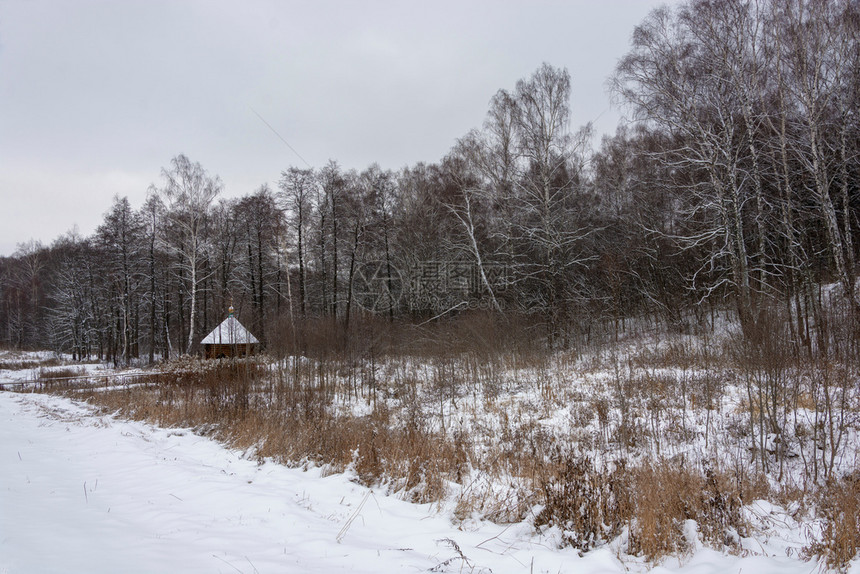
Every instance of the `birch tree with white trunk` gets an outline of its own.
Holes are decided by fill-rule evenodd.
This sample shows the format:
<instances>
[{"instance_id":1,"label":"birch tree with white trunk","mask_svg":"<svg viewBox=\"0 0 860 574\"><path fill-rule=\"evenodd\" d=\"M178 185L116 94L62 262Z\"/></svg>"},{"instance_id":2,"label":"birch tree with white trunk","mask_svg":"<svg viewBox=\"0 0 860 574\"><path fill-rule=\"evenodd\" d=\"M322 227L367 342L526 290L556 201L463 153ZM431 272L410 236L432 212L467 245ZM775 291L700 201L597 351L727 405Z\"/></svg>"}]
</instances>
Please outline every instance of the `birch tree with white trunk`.
<instances>
[{"instance_id":1,"label":"birch tree with white trunk","mask_svg":"<svg viewBox=\"0 0 860 574\"><path fill-rule=\"evenodd\" d=\"M203 279L202 272L204 259L209 242L205 225L212 203L224 187L217 176L210 176L199 163L190 161L185 155L180 154L171 160L171 168L162 170L164 185L159 191L167 209L166 216L172 232L166 235L166 247L177 256L177 270L183 275L188 284L188 294L190 309L186 352L191 353L196 336L196 323L198 290Z\"/></svg>"}]
</instances>

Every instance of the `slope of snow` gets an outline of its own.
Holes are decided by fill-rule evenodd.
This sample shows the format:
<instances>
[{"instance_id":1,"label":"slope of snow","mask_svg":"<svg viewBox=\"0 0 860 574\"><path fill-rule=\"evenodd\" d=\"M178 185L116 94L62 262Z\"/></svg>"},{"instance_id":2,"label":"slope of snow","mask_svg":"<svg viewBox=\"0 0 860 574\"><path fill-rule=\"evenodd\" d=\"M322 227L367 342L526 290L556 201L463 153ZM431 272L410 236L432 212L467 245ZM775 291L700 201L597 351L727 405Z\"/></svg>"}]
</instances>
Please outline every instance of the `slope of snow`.
<instances>
[{"instance_id":1,"label":"slope of snow","mask_svg":"<svg viewBox=\"0 0 860 574\"><path fill-rule=\"evenodd\" d=\"M430 505L416 505L379 494L352 482L348 474L324 476L320 469L292 469L270 463L259 464L190 431L162 429L94 414L88 406L55 396L0 392L0 573L63 572L427 572L618 572L647 570L639 561L621 563L609 545L580 557L573 549L555 549L552 533L538 537L530 524L500 525L479 521L452 523L449 512ZM728 556L700 547L691 557L669 559L654 571L709 572L811 572L817 565L766 550L743 557Z\"/></svg>"}]
</instances>

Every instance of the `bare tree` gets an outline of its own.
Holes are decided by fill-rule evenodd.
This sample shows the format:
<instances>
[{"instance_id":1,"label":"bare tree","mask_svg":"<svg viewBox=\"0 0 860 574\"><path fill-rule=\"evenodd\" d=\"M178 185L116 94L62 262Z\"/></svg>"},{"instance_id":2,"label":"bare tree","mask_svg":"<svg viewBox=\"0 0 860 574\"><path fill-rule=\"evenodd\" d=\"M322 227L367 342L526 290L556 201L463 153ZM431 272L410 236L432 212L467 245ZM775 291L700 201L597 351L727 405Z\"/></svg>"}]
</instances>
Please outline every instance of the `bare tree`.
<instances>
[{"instance_id":1,"label":"bare tree","mask_svg":"<svg viewBox=\"0 0 860 574\"><path fill-rule=\"evenodd\" d=\"M741 103L725 61L719 57L728 49L707 42L703 27L720 24L710 19L698 19L686 11L678 18L666 7L652 12L643 24L635 29L632 51L620 61L614 80L614 89L633 109L638 119L668 134L673 146L664 151L663 161L670 162L692 174L683 187L693 200L687 203L686 218L701 223L697 231L674 238L691 248L710 246L711 255L693 276L694 282L708 274L711 278L708 294L728 284L733 291L740 321L745 333L753 337L757 315L757 286L753 279L756 273L761 276L760 261L751 254L750 228L745 224L753 193L746 184L748 173L743 163L748 147ZM726 270L714 274L711 270Z\"/></svg>"},{"instance_id":2,"label":"bare tree","mask_svg":"<svg viewBox=\"0 0 860 574\"><path fill-rule=\"evenodd\" d=\"M278 195L282 207L286 213L289 224L293 228L296 238L296 253L298 261L298 278L300 310L303 318L307 315L307 228L310 222L310 213L312 206L312 197L316 184L313 170L292 167L286 171L282 172L279 184L280 191Z\"/></svg>"},{"instance_id":3,"label":"bare tree","mask_svg":"<svg viewBox=\"0 0 860 574\"><path fill-rule=\"evenodd\" d=\"M159 311L163 303L164 287L159 280L159 272L164 266L164 258L159 246L159 239L162 234L162 222L164 215L164 207L157 194L155 188L151 186L146 200L140 212L140 216L144 229L145 253L145 268L146 294L149 317L149 342L148 359L150 363L154 361L156 350L160 343L162 357L169 358L167 330L168 326L164 320L164 310ZM159 327L159 316L162 317L163 327Z\"/></svg>"},{"instance_id":4,"label":"bare tree","mask_svg":"<svg viewBox=\"0 0 860 574\"><path fill-rule=\"evenodd\" d=\"M196 328L198 289L204 277L201 274L205 252L210 240L205 233L205 222L209 214L212 203L223 188L219 177L210 177L199 163L192 163L184 154L171 159L171 170L163 169L161 174L165 184L159 191L167 207L166 216L172 232L167 235L166 245L177 257L177 265L179 272L187 277L189 302L190 308L186 352L191 353L196 336Z\"/></svg>"},{"instance_id":5,"label":"bare tree","mask_svg":"<svg viewBox=\"0 0 860 574\"><path fill-rule=\"evenodd\" d=\"M141 271L139 263L142 259L143 239L143 224L139 214L133 210L127 197L115 197L113 206L105 215L104 221L96 231L97 242L104 256L102 263L109 278L108 282L114 295L111 299L117 315L116 331L119 348L119 357L113 357L124 362L138 355L138 345Z\"/></svg>"},{"instance_id":6,"label":"bare tree","mask_svg":"<svg viewBox=\"0 0 860 574\"><path fill-rule=\"evenodd\" d=\"M783 0L773 2L773 20L780 64L781 96L789 99L781 106L784 111L794 110L788 121L796 124L796 136L791 142L796 152L794 156L807 174L806 189L814 202L826 235L827 247L839 281L856 314L860 311L860 302L854 288L855 267L851 218L849 212L844 212L841 227L831 185L840 173L845 183L842 192L843 208L847 207L847 167L850 163L846 137L852 121L850 101L856 102L857 46L856 3L845 1L824 2Z\"/></svg>"},{"instance_id":7,"label":"bare tree","mask_svg":"<svg viewBox=\"0 0 860 574\"><path fill-rule=\"evenodd\" d=\"M444 173L452 179L451 193L439 197L440 204L457 220L465 244L464 249L473 260L483 289L489 296L493 309L501 313L502 309L496 296L493 286L488 277L485 259L487 227L490 223L486 208L482 209L483 205L487 204L491 195L487 188L483 186L479 170L481 154L480 143L473 137L468 136L458 142L454 150L443 163Z\"/></svg>"},{"instance_id":8,"label":"bare tree","mask_svg":"<svg viewBox=\"0 0 860 574\"><path fill-rule=\"evenodd\" d=\"M335 161L331 161L318 173L319 190L322 194L318 206L320 221L320 243L323 287L324 313L329 313L334 317L338 316L339 296L339 259L341 254L338 243L341 232L341 206L345 192L345 180L339 165ZM331 297L329 302L326 295L327 289L325 282L328 275L331 280ZM329 273L326 260L326 252L330 251L331 268Z\"/></svg>"},{"instance_id":9,"label":"bare tree","mask_svg":"<svg viewBox=\"0 0 860 574\"><path fill-rule=\"evenodd\" d=\"M17 348L37 345L39 336L39 324L42 315L44 291L41 287L41 277L47 262L47 253L41 242L32 240L18 244L14 255L9 276L8 293L10 344Z\"/></svg>"},{"instance_id":10,"label":"bare tree","mask_svg":"<svg viewBox=\"0 0 860 574\"><path fill-rule=\"evenodd\" d=\"M74 231L59 238L52 246L52 257L55 267L48 301L50 306L50 335L53 349L60 351L71 351L74 360L83 360L88 357L95 338L96 319L92 313L93 308L91 300L93 293L89 266L95 265L98 258L93 252L92 244Z\"/></svg>"},{"instance_id":11,"label":"bare tree","mask_svg":"<svg viewBox=\"0 0 860 574\"><path fill-rule=\"evenodd\" d=\"M561 344L565 346L570 303L574 296L576 282L573 272L592 258L581 247L581 241L593 232L593 228L583 223L582 213L576 209L576 196L580 186L580 178L590 134L590 125L573 135L570 130L570 77L568 72L543 64L528 80L518 80L514 94L513 127L516 138L516 150L519 159L511 197L512 207L517 216L514 220L514 231L529 248L524 254L527 258L518 264L525 278L537 286L535 303L549 313L550 344L561 336Z\"/></svg>"},{"instance_id":12,"label":"bare tree","mask_svg":"<svg viewBox=\"0 0 860 574\"><path fill-rule=\"evenodd\" d=\"M280 219L281 214L276 205L275 199L268 186L263 185L253 194L240 199L234 206L231 215L238 227L243 246L240 250L239 282L243 292L249 293L255 318L254 327L261 337L265 337L265 324L268 313L266 301L269 294L276 294L275 276L278 266L276 259Z\"/></svg>"}]
</instances>

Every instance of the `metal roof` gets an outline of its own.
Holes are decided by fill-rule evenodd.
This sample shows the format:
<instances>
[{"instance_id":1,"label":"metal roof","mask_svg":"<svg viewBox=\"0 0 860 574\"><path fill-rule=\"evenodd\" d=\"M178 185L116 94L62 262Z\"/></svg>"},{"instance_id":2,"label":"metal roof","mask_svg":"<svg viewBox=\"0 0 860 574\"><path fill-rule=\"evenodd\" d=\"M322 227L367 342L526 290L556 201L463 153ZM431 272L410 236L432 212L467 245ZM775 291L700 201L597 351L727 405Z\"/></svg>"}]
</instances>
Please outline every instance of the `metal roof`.
<instances>
[{"instance_id":1,"label":"metal roof","mask_svg":"<svg viewBox=\"0 0 860 574\"><path fill-rule=\"evenodd\" d=\"M221 344L225 345L244 344L254 344L259 343L258 339L245 328L236 318L231 315L219 325L201 341L201 344Z\"/></svg>"}]
</instances>

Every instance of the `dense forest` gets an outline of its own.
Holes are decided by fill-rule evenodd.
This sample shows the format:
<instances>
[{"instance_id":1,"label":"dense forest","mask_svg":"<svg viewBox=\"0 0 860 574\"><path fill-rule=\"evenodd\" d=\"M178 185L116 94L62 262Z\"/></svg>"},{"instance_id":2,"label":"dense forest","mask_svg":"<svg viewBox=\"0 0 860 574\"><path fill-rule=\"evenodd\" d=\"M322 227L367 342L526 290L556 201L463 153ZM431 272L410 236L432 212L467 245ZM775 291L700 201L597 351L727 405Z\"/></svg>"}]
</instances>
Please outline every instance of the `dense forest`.
<instances>
[{"instance_id":1,"label":"dense forest","mask_svg":"<svg viewBox=\"0 0 860 574\"><path fill-rule=\"evenodd\" d=\"M140 207L117 196L93 236L66 233L49 245L23 243L11 257L0 258L0 345L16 348L44 348L128 365L196 352L200 339L224 317L229 304L273 354L305 352L312 333L324 328L332 345L361 333L368 323L420 324L488 314L547 349L570 348L595 339L616 337L642 323L676 332L708 329L716 311L732 310L745 339L760 346L778 336L797 354L854 353L860 298L855 284L860 173L860 3L854 0L695 0L656 10L632 32L631 45L609 80L612 96L633 120L596 143L589 127L570 126L576 86L567 71L544 63L529 77L493 95L481 126L462 136L442 160L391 171L374 164L361 171L343 169L335 160L320 168L285 167L276 186L263 185L243 197L225 200L218 175L182 154L169 161Z\"/></svg>"}]
</instances>

